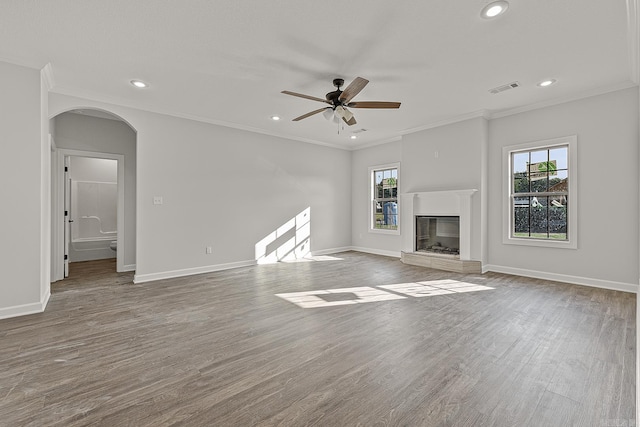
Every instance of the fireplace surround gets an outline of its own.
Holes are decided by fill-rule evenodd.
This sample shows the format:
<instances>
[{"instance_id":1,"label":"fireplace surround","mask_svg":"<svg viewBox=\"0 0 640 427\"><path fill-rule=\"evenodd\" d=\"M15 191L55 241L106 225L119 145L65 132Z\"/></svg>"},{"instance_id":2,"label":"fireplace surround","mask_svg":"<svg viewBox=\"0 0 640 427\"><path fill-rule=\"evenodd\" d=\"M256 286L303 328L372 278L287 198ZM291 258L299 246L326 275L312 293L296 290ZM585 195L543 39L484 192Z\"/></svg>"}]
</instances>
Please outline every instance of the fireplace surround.
<instances>
[{"instance_id":1,"label":"fireplace surround","mask_svg":"<svg viewBox=\"0 0 640 427\"><path fill-rule=\"evenodd\" d=\"M401 194L401 211L403 228L401 259L403 263L464 273L482 273L481 261L471 259L471 246L480 242L473 242L474 236L472 229L472 197L477 192L476 188L463 190L452 190L408 193ZM438 218L441 222L439 228ZM425 223L421 223L421 217Z\"/></svg>"}]
</instances>

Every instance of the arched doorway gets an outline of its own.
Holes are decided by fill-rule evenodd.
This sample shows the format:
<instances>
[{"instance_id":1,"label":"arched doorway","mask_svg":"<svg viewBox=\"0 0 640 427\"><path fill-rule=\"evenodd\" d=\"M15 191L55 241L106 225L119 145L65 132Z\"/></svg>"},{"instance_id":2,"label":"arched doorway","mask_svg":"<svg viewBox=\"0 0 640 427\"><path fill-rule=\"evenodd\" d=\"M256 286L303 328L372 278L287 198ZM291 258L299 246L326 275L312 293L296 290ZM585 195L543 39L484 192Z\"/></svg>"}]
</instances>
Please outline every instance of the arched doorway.
<instances>
[{"instance_id":1,"label":"arched doorway","mask_svg":"<svg viewBox=\"0 0 640 427\"><path fill-rule=\"evenodd\" d=\"M52 145L51 169L52 215L51 282L62 280L65 276L67 263L110 258L115 258L117 272L135 271L136 223L136 131L122 118L107 111L91 108L77 108L57 114L50 122Z\"/></svg>"}]
</instances>

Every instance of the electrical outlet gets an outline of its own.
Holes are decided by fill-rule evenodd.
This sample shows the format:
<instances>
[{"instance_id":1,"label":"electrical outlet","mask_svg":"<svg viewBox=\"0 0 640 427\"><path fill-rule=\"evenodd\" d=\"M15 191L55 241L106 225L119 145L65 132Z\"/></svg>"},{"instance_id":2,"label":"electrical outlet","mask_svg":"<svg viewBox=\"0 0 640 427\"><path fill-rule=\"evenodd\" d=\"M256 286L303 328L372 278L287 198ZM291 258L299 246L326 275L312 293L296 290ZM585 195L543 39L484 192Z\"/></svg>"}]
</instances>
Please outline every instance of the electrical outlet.
<instances>
[{"instance_id":1,"label":"electrical outlet","mask_svg":"<svg viewBox=\"0 0 640 427\"><path fill-rule=\"evenodd\" d=\"M156 205L162 205L163 203L163 197L161 196L154 196L153 199L153 204Z\"/></svg>"},{"instance_id":2,"label":"electrical outlet","mask_svg":"<svg viewBox=\"0 0 640 427\"><path fill-rule=\"evenodd\" d=\"M211 246L207 246L206 249L206 254L212 254L212 248Z\"/></svg>"}]
</instances>

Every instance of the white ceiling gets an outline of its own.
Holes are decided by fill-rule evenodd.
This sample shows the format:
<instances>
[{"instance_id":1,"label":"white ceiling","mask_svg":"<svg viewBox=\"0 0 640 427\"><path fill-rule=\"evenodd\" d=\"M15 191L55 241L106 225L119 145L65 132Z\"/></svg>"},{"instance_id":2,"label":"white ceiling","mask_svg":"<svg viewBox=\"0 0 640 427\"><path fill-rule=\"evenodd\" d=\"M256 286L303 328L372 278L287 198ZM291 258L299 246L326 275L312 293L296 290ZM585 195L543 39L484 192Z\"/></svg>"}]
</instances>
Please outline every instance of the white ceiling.
<instances>
[{"instance_id":1,"label":"white ceiling","mask_svg":"<svg viewBox=\"0 0 640 427\"><path fill-rule=\"evenodd\" d=\"M404 1L360 0L341 1L259 0L0 0L0 60L40 68L50 62L55 80L53 91L295 139L349 148L395 139L417 130L478 115L492 116L637 84L637 0L511 0L507 13L494 20L481 19L479 13L489 0L408 0ZM371 81L354 100L402 101L400 110L353 109L359 124L340 130L320 114L298 122L290 120L325 104L281 94L284 89L323 98L332 88L332 78L343 77L347 84L358 75ZM487 90L517 80L522 86L493 96ZM134 78L148 82L150 87L139 91L128 83ZM535 85L544 78L557 78L557 84L544 89ZM348 139L352 131L364 129L356 141ZM272 114L284 118L277 122L270 120Z\"/></svg>"}]
</instances>

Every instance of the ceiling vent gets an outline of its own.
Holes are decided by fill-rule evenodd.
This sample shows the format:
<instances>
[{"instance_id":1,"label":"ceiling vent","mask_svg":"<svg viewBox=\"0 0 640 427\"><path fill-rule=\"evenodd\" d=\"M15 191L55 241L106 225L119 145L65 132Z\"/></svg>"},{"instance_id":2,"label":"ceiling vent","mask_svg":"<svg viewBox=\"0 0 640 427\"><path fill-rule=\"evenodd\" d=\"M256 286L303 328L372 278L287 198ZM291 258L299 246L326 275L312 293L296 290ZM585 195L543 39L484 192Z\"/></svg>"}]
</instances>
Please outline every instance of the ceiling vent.
<instances>
[{"instance_id":1,"label":"ceiling vent","mask_svg":"<svg viewBox=\"0 0 640 427\"><path fill-rule=\"evenodd\" d=\"M363 128L362 129L354 130L351 132L354 134L365 132L368 130Z\"/></svg>"},{"instance_id":2,"label":"ceiling vent","mask_svg":"<svg viewBox=\"0 0 640 427\"><path fill-rule=\"evenodd\" d=\"M489 92L493 94L497 94L505 91L519 87L520 87L520 83L516 81L511 83L494 88L489 90Z\"/></svg>"}]
</instances>

